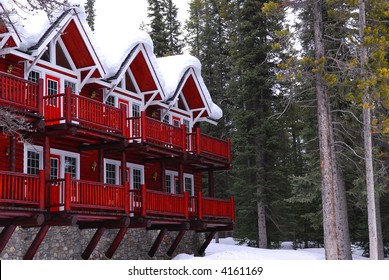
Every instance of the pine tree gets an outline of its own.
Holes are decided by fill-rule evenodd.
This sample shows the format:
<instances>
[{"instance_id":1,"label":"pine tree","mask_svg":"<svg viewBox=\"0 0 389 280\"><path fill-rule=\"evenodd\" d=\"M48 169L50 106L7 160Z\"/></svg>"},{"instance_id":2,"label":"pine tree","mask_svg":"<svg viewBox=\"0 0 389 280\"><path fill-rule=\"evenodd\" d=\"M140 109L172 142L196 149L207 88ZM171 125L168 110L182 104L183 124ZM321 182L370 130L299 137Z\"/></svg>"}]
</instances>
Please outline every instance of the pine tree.
<instances>
[{"instance_id":1,"label":"pine tree","mask_svg":"<svg viewBox=\"0 0 389 280\"><path fill-rule=\"evenodd\" d=\"M174 55L181 54L183 46L181 35L181 25L177 18L177 12L178 10L174 3L170 0L148 0L148 16L151 20L150 25L150 35L153 41L154 45L154 50L157 57L161 57L169 55Z\"/></svg>"},{"instance_id":2,"label":"pine tree","mask_svg":"<svg viewBox=\"0 0 389 280\"><path fill-rule=\"evenodd\" d=\"M88 24L92 31L96 30L95 29L94 25L95 23L95 10L94 6L95 4L95 0L87 0L85 4L85 11L87 18L86 16L86 20Z\"/></svg>"},{"instance_id":3,"label":"pine tree","mask_svg":"<svg viewBox=\"0 0 389 280\"><path fill-rule=\"evenodd\" d=\"M162 57L166 54L168 47L168 35L166 30L165 21L163 16L165 12L165 7L161 0L148 0L148 16L151 20L150 25L150 35L152 39L154 46L154 52L157 57Z\"/></svg>"}]
</instances>

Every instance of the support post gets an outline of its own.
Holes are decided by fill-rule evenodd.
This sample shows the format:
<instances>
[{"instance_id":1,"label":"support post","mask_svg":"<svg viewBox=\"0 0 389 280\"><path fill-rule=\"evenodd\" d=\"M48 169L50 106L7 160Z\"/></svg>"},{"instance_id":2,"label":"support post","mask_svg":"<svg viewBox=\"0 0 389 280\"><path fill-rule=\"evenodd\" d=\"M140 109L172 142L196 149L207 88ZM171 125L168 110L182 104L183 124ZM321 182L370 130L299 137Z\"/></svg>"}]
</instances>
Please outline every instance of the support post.
<instances>
[{"instance_id":1,"label":"support post","mask_svg":"<svg viewBox=\"0 0 389 280\"><path fill-rule=\"evenodd\" d=\"M43 208L44 210L46 205L45 196L45 184L46 180L45 171L43 170L39 170L39 209L43 210Z\"/></svg>"},{"instance_id":2,"label":"support post","mask_svg":"<svg viewBox=\"0 0 389 280\"><path fill-rule=\"evenodd\" d=\"M9 152L9 167L10 171L15 172L16 170L16 142L15 137L11 135L9 139L10 140L9 145L10 143Z\"/></svg>"},{"instance_id":3,"label":"support post","mask_svg":"<svg viewBox=\"0 0 389 280\"><path fill-rule=\"evenodd\" d=\"M125 235L127 231L128 227L123 227L125 228L121 228L113 241L111 245L106 252L105 255L107 258L111 259L113 255L117 249Z\"/></svg>"},{"instance_id":4,"label":"support post","mask_svg":"<svg viewBox=\"0 0 389 280\"><path fill-rule=\"evenodd\" d=\"M160 191L164 192L165 191L166 183L166 172L165 174L166 168L166 164L164 160L161 160L160 163L160 172L161 176L160 174L161 180L161 187Z\"/></svg>"},{"instance_id":5,"label":"support post","mask_svg":"<svg viewBox=\"0 0 389 280\"><path fill-rule=\"evenodd\" d=\"M101 148L99 148L98 153L98 168L99 182L104 183L104 158L105 154L103 149Z\"/></svg>"},{"instance_id":6,"label":"support post","mask_svg":"<svg viewBox=\"0 0 389 280\"><path fill-rule=\"evenodd\" d=\"M146 195L147 196L146 186L147 185L143 184L141 186L141 216L144 217L146 216L147 204L147 199Z\"/></svg>"},{"instance_id":7,"label":"support post","mask_svg":"<svg viewBox=\"0 0 389 280\"><path fill-rule=\"evenodd\" d=\"M178 234L174 241L167 252L167 254L170 258L171 257L176 249L183 238L186 232L186 230L181 230Z\"/></svg>"},{"instance_id":8,"label":"support post","mask_svg":"<svg viewBox=\"0 0 389 280\"><path fill-rule=\"evenodd\" d=\"M38 89L37 104L38 114L39 116L43 116L44 114L44 104L43 95L44 85L44 81L41 77L38 81Z\"/></svg>"},{"instance_id":9,"label":"support post","mask_svg":"<svg viewBox=\"0 0 389 280\"><path fill-rule=\"evenodd\" d=\"M98 228L88 245L82 254L81 257L85 260L89 259L90 256L97 245L98 243L105 231L105 228L103 227L99 227L101 228Z\"/></svg>"},{"instance_id":10,"label":"support post","mask_svg":"<svg viewBox=\"0 0 389 280\"><path fill-rule=\"evenodd\" d=\"M179 192L180 194L184 193L185 189L184 188L184 170L183 165L181 162L179 165L178 176L179 184L178 188L179 186Z\"/></svg>"},{"instance_id":11,"label":"support post","mask_svg":"<svg viewBox=\"0 0 389 280\"><path fill-rule=\"evenodd\" d=\"M202 192L200 192L198 193L197 208L197 212L198 218L200 221L203 217L203 197Z\"/></svg>"},{"instance_id":12,"label":"support post","mask_svg":"<svg viewBox=\"0 0 389 280\"><path fill-rule=\"evenodd\" d=\"M183 123L181 126L182 134L182 151L185 152L186 152L187 147L186 146L187 140L186 142L187 135L186 131L186 127Z\"/></svg>"},{"instance_id":13,"label":"support post","mask_svg":"<svg viewBox=\"0 0 389 280\"><path fill-rule=\"evenodd\" d=\"M201 153L200 146L200 140L201 134L200 129L198 126L196 129L196 154L200 154Z\"/></svg>"},{"instance_id":14,"label":"support post","mask_svg":"<svg viewBox=\"0 0 389 280\"><path fill-rule=\"evenodd\" d=\"M154 256L159 247L162 242L163 239L167 232L167 230L168 229L164 228L162 229L161 229L156 239L148 253L149 256L152 257Z\"/></svg>"},{"instance_id":15,"label":"support post","mask_svg":"<svg viewBox=\"0 0 389 280\"><path fill-rule=\"evenodd\" d=\"M184 194L184 205L185 211L184 209L185 213L184 213L185 215L185 219L188 220L189 218L189 196L188 192L185 191Z\"/></svg>"},{"instance_id":16,"label":"support post","mask_svg":"<svg viewBox=\"0 0 389 280\"><path fill-rule=\"evenodd\" d=\"M143 111L141 113L141 142L146 142L146 113L147 112Z\"/></svg>"},{"instance_id":17,"label":"support post","mask_svg":"<svg viewBox=\"0 0 389 280\"><path fill-rule=\"evenodd\" d=\"M208 246L209 245L211 241L214 237L216 233L216 231L211 231L213 232L210 232L203 244L198 251L198 253L200 256L204 256L205 251Z\"/></svg>"},{"instance_id":18,"label":"support post","mask_svg":"<svg viewBox=\"0 0 389 280\"><path fill-rule=\"evenodd\" d=\"M67 123L71 123L72 121L72 91L71 87L66 87L65 90L65 98L64 102L65 102L64 106L65 110L65 122ZM86 110L86 108L82 108L85 110ZM78 109L80 109L79 107Z\"/></svg>"},{"instance_id":19,"label":"support post","mask_svg":"<svg viewBox=\"0 0 389 280\"><path fill-rule=\"evenodd\" d=\"M71 185L72 183L71 178L71 174L69 173L65 173L65 179L64 194L65 198L64 205L64 209L66 210L70 210L71 206L71 200L72 192L71 194L72 189Z\"/></svg>"},{"instance_id":20,"label":"support post","mask_svg":"<svg viewBox=\"0 0 389 280\"><path fill-rule=\"evenodd\" d=\"M25 260L32 260L38 249L43 240L47 233L50 227L51 226L45 225L41 227L35 238L27 251L23 258Z\"/></svg>"},{"instance_id":21,"label":"support post","mask_svg":"<svg viewBox=\"0 0 389 280\"><path fill-rule=\"evenodd\" d=\"M16 228L16 226L14 225L8 225L4 227L0 235L0 254L4 249L8 242L14 232Z\"/></svg>"}]
</instances>

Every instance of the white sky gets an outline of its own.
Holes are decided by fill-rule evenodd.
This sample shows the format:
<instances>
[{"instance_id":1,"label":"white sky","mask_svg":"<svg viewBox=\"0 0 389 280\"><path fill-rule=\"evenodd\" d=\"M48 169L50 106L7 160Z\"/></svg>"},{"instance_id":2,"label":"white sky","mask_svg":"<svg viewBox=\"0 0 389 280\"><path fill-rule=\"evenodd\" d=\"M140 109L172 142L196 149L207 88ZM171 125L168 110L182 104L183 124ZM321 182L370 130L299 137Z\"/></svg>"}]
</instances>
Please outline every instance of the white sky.
<instances>
[{"instance_id":1,"label":"white sky","mask_svg":"<svg viewBox=\"0 0 389 280\"><path fill-rule=\"evenodd\" d=\"M118 36L127 29L138 29L142 22L148 22L147 13L147 0L96 0L95 5L96 14L95 21L95 36L100 37L100 34L117 34ZM178 19L183 22L187 17L189 8L188 4L189 0L173 0L178 9Z\"/></svg>"}]
</instances>

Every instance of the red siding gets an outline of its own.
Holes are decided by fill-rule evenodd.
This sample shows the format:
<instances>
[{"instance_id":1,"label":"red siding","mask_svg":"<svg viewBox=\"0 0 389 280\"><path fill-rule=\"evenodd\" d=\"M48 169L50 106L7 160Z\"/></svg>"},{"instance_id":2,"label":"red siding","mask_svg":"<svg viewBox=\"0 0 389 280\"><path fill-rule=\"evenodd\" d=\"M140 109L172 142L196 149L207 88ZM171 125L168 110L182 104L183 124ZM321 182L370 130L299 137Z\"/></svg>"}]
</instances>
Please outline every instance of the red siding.
<instances>
[{"instance_id":1,"label":"red siding","mask_svg":"<svg viewBox=\"0 0 389 280\"><path fill-rule=\"evenodd\" d=\"M24 64L22 63L18 63L18 62L13 60L14 57L8 55L7 54L5 58L0 58L0 72L4 72L7 73L7 69L9 65L12 65L12 72L8 74L11 74L20 77L24 78Z\"/></svg>"},{"instance_id":2,"label":"red siding","mask_svg":"<svg viewBox=\"0 0 389 280\"><path fill-rule=\"evenodd\" d=\"M9 160L7 156L6 158L6 151L9 147L9 138L4 135L5 134L0 134L0 170L7 171L9 170Z\"/></svg>"},{"instance_id":3,"label":"red siding","mask_svg":"<svg viewBox=\"0 0 389 280\"><path fill-rule=\"evenodd\" d=\"M96 183L99 179L99 172L98 167L97 165L95 171L92 170L91 166L93 162L99 163L98 162L98 151L85 151L80 154L80 179L83 180L92 181L96 181Z\"/></svg>"}]
</instances>

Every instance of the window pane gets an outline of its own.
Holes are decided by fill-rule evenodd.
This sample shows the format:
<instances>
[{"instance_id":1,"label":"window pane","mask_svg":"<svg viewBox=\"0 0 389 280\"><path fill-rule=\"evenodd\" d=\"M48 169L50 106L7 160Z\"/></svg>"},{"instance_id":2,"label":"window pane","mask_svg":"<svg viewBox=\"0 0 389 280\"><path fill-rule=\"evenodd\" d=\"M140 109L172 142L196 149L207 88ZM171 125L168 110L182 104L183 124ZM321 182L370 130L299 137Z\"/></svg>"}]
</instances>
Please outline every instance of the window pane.
<instances>
[{"instance_id":1,"label":"window pane","mask_svg":"<svg viewBox=\"0 0 389 280\"><path fill-rule=\"evenodd\" d=\"M142 171L139 169L133 169L133 179L132 177L133 183L133 188L136 189L140 189L142 181Z\"/></svg>"},{"instance_id":2,"label":"window pane","mask_svg":"<svg viewBox=\"0 0 389 280\"><path fill-rule=\"evenodd\" d=\"M115 97L113 96L108 96L106 100L106 104L111 106L115 106Z\"/></svg>"},{"instance_id":3,"label":"window pane","mask_svg":"<svg viewBox=\"0 0 389 280\"><path fill-rule=\"evenodd\" d=\"M75 179L76 179L77 172L76 165L77 159L73 157L65 156L65 173L70 173L72 178Z\"/></svg>"},{"instance_id":4,"label":"window pane","mask_svg":"<svg viewBox=\"0 0 389 280\"><path fill-rule=\"evenodd\" d=\"M192 178L186 177L185 178L185 191L189 193L189 195L193 195L192 190Z\"/></svg>"},{"instance_id":5,"label":"window pane","mask_svg":"<svg viewBox=\"0 0 389 280\"><path fill-rule=\"evenodd\" d=\"M37 83L40 77L40 73L36 71L32 71L29 73L28 80L36 83Z\"/></svg>"},{"instance_id":6,"label":"window pane","mask_svg":"<svg viewBox=\"0 0 389 280\"><path fill-rule=\"evenodd\" d=\"M171 175L166 175L166 192L171 193L172 191L172 186Z\"/></svg>"},{"instance_id":7,"label":"window pane","mask_svg":"<svg viewBox=\"0 0 389 280\"><path fill-rule=\"evenodd\" d=\"M27 173L30 174L37 175L39 171L39 167L40 157L39 153L32 151L28 151L27 156Z\"/></svg>"},{"instance_id":8,"label":"window pane","mask_svg":"<svg viewBox=\"0 0 389 280\"><path fill-rule=\"evenodd\" d=\"M116 184L116 165L107 163L106 166L106 183L109 184Z\"/></svg>"},{"instance_id":9,"label":"window pane","mask_svg":"<svg viewBox=\"0 0 389 280\"><path fill-rule=\"evenodd\" d=\"M50 179L53 180L58 179L59 169L58 159L54 158L50 158Z\"/></svg>"}]
</instances>

